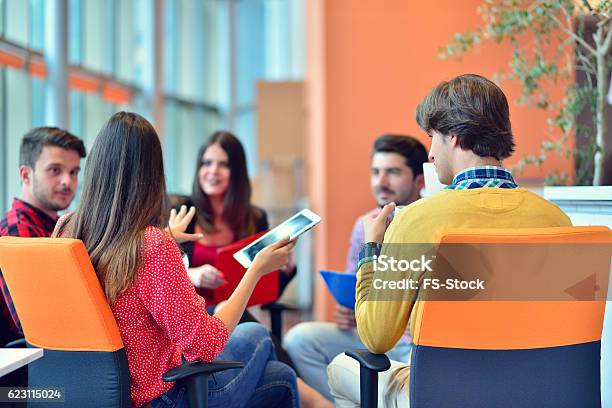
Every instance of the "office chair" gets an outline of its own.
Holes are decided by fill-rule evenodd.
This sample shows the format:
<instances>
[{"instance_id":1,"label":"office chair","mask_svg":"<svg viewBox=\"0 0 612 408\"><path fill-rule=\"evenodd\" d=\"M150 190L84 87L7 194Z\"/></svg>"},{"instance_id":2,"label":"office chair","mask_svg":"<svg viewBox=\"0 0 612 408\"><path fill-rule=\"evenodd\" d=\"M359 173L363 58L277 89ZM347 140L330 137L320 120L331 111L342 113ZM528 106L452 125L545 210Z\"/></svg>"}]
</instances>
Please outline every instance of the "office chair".
<instances>
[{"instance_id":1,"label":"office chair","mask_svg":"<svg viewBox=\"0 0 612 408\"><path fill-rule=\"evenodd\" d=\"M495 272L515 270L517 276L538 275L533 282L551 281L551 286L560 281L577 283L566 287L566 300L551 291L540 298L517 298L510 300L446 300L421 298L415 304L411 317L415 322L411 359L409 394L411 408L468 406L475 407L576 407L593 408L601 406L600 374L600 348L612 249L612 233L608 227L561 227L551 228L497 230L491 229L448 230L442 238L436 256L457 269L467 269L467 275L485 272L490 283L507 281L508 275L496 276ZM372 378L388 366L386 357L362 351L347 354L360 362L362 389L361 407L377 407L377 387ZM575 275L544 276L543 271L555 272L542 266L556 257L557 264L566 262L583 268L570 269ZM507 257L508 253L520 254L522 245L524 256ZM474 267L479 262L482 267Z\"/></svg>"},{"instance_id":2,"label":"office chair","mask_svg":"<svg viewBox=\"0 0 612 408\"><path fill-rule=\"evenodd\" d=\"M39 388L60 387L64 389L65 402L28 404L32 406L67 408L91 406L92 402L99 407L130 407L130 375L123 343L115 320L83 244L80 240L60 238L34 238L0 237L0 265L20 318L28 347L44 348L44 357L28 365L28 386ZM208 376L213 372L242 367L240 362L216 362L210 363L190 362L166 372L162 378L166 381L181 381L187 386L191 407L206 407Z\"/></svg>"}]
</instances>

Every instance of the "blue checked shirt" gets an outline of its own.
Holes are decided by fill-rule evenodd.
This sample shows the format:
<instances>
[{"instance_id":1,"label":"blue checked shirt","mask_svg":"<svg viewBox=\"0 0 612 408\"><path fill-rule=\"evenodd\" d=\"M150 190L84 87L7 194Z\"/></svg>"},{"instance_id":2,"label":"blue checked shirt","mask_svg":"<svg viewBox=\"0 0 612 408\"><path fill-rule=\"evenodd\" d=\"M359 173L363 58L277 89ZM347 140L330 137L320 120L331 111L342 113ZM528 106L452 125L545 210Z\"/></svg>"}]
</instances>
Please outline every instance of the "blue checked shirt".
<instances>
[{"instance_id":1,"label":"blue checked shirt","mask_svg":"<svg viewBox=\"0 0 612 408\"><path fill-rule=\"evenodd\" d=\"M487 187L490 188L517 188L518 186L515 182L510 171L501 167L491 166L479 166L468 168L458 173L454 178L451 185L446 187L446 189L462 190Z\"/></svg>"}]
</instances>

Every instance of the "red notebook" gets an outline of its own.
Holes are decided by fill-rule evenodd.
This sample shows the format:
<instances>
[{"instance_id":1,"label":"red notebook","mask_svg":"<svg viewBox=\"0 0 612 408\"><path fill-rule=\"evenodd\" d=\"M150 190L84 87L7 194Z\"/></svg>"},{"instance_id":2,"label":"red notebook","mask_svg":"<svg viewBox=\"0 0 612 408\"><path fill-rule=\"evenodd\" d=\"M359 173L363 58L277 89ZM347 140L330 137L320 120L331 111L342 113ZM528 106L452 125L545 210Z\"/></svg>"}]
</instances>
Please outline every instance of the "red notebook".
<instances>
[{"instance_id":1,"label":"red notebook","mask_svg":"<svg viewBox=\"0 0 612 408\"><path fill-rule=\"evenodd\" d=\"M241 249L261 236L268 231L264 231L218 249L216 267L223 273L227 283L212 291L212 304L217 304L222 301L228 299L238 285L246 270L240 263L233 258L233 254ZM261 278L255 288L248 302L247 306L252 306L274 302L278 299L279 285L278 271L275 271Z\"/></svg>"}]
</instances>

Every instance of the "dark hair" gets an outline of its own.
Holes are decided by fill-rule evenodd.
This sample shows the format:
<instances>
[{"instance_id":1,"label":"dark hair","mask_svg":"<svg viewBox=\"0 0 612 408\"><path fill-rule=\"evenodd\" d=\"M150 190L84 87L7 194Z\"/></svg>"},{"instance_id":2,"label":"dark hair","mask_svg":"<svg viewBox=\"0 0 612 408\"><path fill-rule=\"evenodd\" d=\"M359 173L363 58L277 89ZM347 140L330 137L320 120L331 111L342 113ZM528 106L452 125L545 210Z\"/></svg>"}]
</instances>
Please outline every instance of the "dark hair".
<instances>
[{"instance_id":1,"label":"dark hair","mask_svg":"<svg viewBox=\"0 0 612 408\"><path fill-rule=\"evenodd\" d=\"M374 143L372 155L379 152L392 153L396 153L402 155L405 159L406 165L412 169L414 178L418 175L423 173L423 163L428 161L428 155L426 150L422 143L415 138L410 136L402 135L385 134L378 137Z\"/></svg>"},{"instance_id":2,"label":"dark hair","mask_svg":"<svg viewBox=\"0 0 612 408\"><path fill-rule=\"evenodd\" d=\"M482 76L471 74L459 76L441 83L432 90L416 108L416 120L419 126L426 132L436 131L444 135L452 134L458 136L461 149L468 149L481 157L494 157L499 160L509 157L514 150L515 145L510 123L508 102L502 90L492 82Z\"/></svg>"},{"instance_id":3,"label":"dark hair","mask_svg":"<svg viewBox=\"0 0 612 408\"><path fill-rule=\"evenodd\" d=\"M144 118L136 113L118 112L109 119L98 134L86 163L82 192L78 208L60 228L56 235L62 235L63 230L71 231L68 235L83 241L109 301L114 301L118 295L129 288L136 278L140 266L145 229L149 226L164 228L167 224L167 211L164 172L161 144L153 126Z\"/></svg>"},{"instance_id":4,"label":"dark hair","mask_svg":"<svg viewBox=\"0 0 612 408\"><path fill-rule=\"evenodd\" d=\"M35 164L39 157L44 146L55 146L77 152L81 158L86 157L86 150L82 140L65 130L55 127L38 127L27 132L23 137L20 148L20 159L19 164L28 166L34 168Z\"/></svg>"},{"instance_id":5,"label":"dark hair","mask_svg":"<svg viewBox=\"0 0 612 408\"><path fill-rule=\"evenodd\" d=\"M202 158L207 148L214 144L219 144L227 155L230 172L229 186L224 198L222 217L235 234L235 238L239 239L255 233L255 209L251 204L251 186L248 174L245 152L241 143L237 137L228 131L215 131L199 149L197 158L195 176L192 192L192 201L197 210L198 223L206 233L216 231L214 224L214 215L208 196L202 189L199 182L198 172L202 164Z\"/></svg>"}]
</instances>

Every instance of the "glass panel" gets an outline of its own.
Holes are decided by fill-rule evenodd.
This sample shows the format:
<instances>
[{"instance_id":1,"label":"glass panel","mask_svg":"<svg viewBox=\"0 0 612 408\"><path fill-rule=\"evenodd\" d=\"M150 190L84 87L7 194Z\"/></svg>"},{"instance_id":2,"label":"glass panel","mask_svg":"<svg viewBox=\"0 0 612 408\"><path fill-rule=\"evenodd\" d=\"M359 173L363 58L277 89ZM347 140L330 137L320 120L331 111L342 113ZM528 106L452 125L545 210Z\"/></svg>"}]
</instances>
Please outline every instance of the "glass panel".
<instances>
[{"instance_id":1,"label":"glass panel","mask_svg":"<svg viewBox=\"0 0 612 408\"><path fill-rule=\"evenodd\" d=\"M192 109L183 106L179 107L178 116L180 131L176 136L175 141L177 143L175 160L171 165L176 173L176 178L177 182L175 186L177 190L187 194L191 191L195 168L196 153L199 146L198 142L207 136L204 123L204 115Z\"/></svg>"},{"instance_id":2,"label":"glass panel","mask_svg":"<svg viewBox=\"0 0 612 408\"><path fill-rule=\"evenodd\" d=\"M164 106L164 140L163 144L164 154L164 167L166 179L166 188L169 194L184 194L189 193L189 190L181 192L177 185L177 172L175 171L174 164L177 160L178 156L177 142L179 131L177 119L177 103L171 100L167 100Z\"/></svg>"},{"instance_id":3,"label":"glass panel","mask_svg":"<svg viewBox=\"0 0 612 408\"><path fill-rule=\"evenodd\" d=\"M86 153L89 154L91 147L91 143L84 137L83 132L85 119L84 110L84 106L86 95L80 92L73 90L71 90L69 94L70 122L70 127L69 131L84 141L86 149ZM82 169L79 175L79 181L76 194L72 202L67 211L71 211L75 209L78 203L82 189L82 184L85 164L87 160L82 160L81 165Z\"/></svg>"},{"instance_id":4,"label":"glass panel","mask_svg":"<svg viewBox=\"0 0 612 408\"><path fill-rule=\"evenodd\" d=\"M135 16L134 2L130 1L119 1L115 3L116 7L116 14L115 19L116 23L115 47L117 60L115 74L121 80L132 83L135 79L135 68L134 64L135 44L136 40L135 35L135 27L133 23Z\"/></svg>"},{"instance_id":5,"label":"glass panel","mask_svg":"<svg viewBox=\"0 0 612 408\"><path fill-rule=\"evenodd\" d=\"M154 124L152 109L150 105L150 99L143 93L139 92L135 94L130 102L130 105L125 109L138 113L146 118L157 128L155 122Z\"/></svg>"},{"instance_id":6,"label":"glass panel","mask_svg":"<svg viewBox=\"0 0 612 408\"><path fill-rule=\"evenodd\" d=\"M214 75L215 81L215 96L212 100L223 112L228 112L230 103L230 69L229 71L230 61L229 14L229 2L225 1L216 3L216 38L214 39L217 49L210 62L209 66L215 65Z\"/></svg>"},{"instance_id":7,"label":"glass panel","mask_svg":"<svg viewBox=\"0 0 612 408\"><path fill-rule=\"evenodd\" d=\"M95 138L105 122L109 119L113 110L112 105L104 102L99 94L85 94L83 100L83 131L80 137L84 140L86 147L91 147Z\"/></svg>"},{"instance_id":8,"label":"glass panel","mask_svg":"<svg viewBox=\"0 0 612 408\"><path fill-rule=\"evenodd\" d=\"M217 127L217 116L199 108L182 104L172 101L167 101L165 108L165 126L164 149L167 190L172 193L183 194L190 194L194 177L197 158L196 154L200 146Z\"/></svg>"},{"instance_id":9,"label":"glass panel","mask_svg":"<svg viewBox=\"0 0 612 408\"><path fill-rule=\"evenodd\" d=\"M70 120L71 132L82 139L86 148L87 154L89 154L94 141L98 133L102 126L110 116L110 113L113 109L112 105L105 103L99 94L87 94L75 91L70 91L70 100L71 116ZM68 209L68 211L75 209L81 193L84 170L82 170L79 177L79 184L75 198ZM82 161L81 165L84 169L86 161Z\"/></svg>"},{"instance_id":10,"label":"glass panel","mask_svg":"<svg viewBox=\"0 0 612 408\"><path fill-rule=\"evenodd\" d=\"M235 26L237 31L236 35L237 41L236 47L237 81L237 103L239 107L252 104L254 99L255 83L258 79L263 78L265 74L265 12L263 0L237 1L236 14L236 22Z\"/></svg>"},{"instance_id":11,"label":"glass panel","mask_svg":"<svg viewBox=\"0 0 612 408\"><path fill-rule=\"evenodd\" d=\"M4 34L4 29L5 23L4 25L5 17L5 0L0 0L0 36L1 38ZM0 210L1 208L1 201L0 203Z\"/></svg>"},{"instance_id":12,"label":"glass panel","mask_svg":"<svg viewBox=\"0 0 612 408\"><path fill-rule=\"evenodd\" d=\"M6 94L10 96L11 104L5 104L6 122L6 148L4 160L6 172L6 199L5 204L9 205L13 197L18 196L21 188L19 173L19 150L22 137L31 127L31 102L29 84L29 77L25 72L18 70L9 69L5 70L6 80L5 84Z\"/></svg>"},{"instance_id":13,"label":"glass panel","mask_svg":"<svg viewBox=\"0 0 612 408\"><path fill-rule=\"evenodd\" d=\"M267 0L265 3L265 18L266 22L265 26L266 32L265 56L266 70L265 75L267 79L278 80L286 78L286 73L289 68L288 53L289 47L289 43L291 36L287 24L289 24L288 17L288 2L284 1L273 1Z\"/></svg>"},{"instance_id":14,"label":"glass panel","mask_svg":"<svg viewBox=\"0 0 612 408\"><path fill-rule=\"evenodd\" d=\"M249 111L242 112L236 117L235 126L235 135L239 138L243 145L246 154L248 171L251 178L255 176L257 169L258 162L257 147L257 142L255 132L255 115L253 111L249 110Z\"/></svg>"},{"instance_id":15,"label":"glass panel","mask_svg":"<svg viewBox=\"0 0 612 408\"><path fill-rule=\"evenodd\" d=\"M228 1L210 0L166 0L164 4L164 76L163 87L165 92L192 101L205 103L211 105L227 105L229 100L229 63L227 21Z\"/></svg>"},{"instance_id":16,"label":"glass panel","mask_svg":"<svg viewBox=\"0 0 612 408\"><path fill-rule=\"evenodd\" d=\"M201 57L202 70L200 73L203 79L203 100L209 104L216 105L219 103L219 54L220 50L219 37L218 10L221 6L219 2L215 0L207 0L204 2L203 13L203 40Z\"/></svg>"},{"instance_id":17,"label":"glass panel","mask_svg":"<svg viewBox=\"0 0 612 408\"><path fill-rule=\"evenodd\" d=\"M45 0L30 0L30 23L31 33L30 44L31 48L41 51L44 49L45 27Z\"/></svg>"},{"instance_id":18,"label":"glass panel","mask_svg":"<svg viewBox=\"0 0 612 408\"><path fill-rule=\"evenodd\" d=\"M217 70L216 55L218 47L216 43L217 31L217 7L218 1L210 0L169 0L164 3L164 90L170 93L192 101L215 103L218 94L216 85L219 81L216 75Z\"/></svg>"},{"instance_id":19,"label":"glass panel","mask_svg":"<svg viewBox=\"0 0 612 408\"><path fill-rule=\"evenodd\" d=\"M288 35L291 39L289 46L289 54L290 68L289 77L294 80L303 79L305 75L305 52L306 48L305 39L305 0L293 0L289 2L289 21L286 27Z\"/></svg>"},{"instance_id":20,"label":"glass panel","mask_svg":"<svg viewBox=\"0 0 612 408\"><path fill-rule=\"evenodd\" d=\"M68 15L69 22L68 33L68 58L70 64L79 65L82 63L82 49L83 45L82 24L82 0L69 0L68 7L69 8Z\"/></svg>"},{"instance_id":21,"label":"glass panel","mask_svg":"<svg viewBox=\"0 0 612 408\"><path fill-rule=\"evenodd\" d=\"M154 30L151 29L154 19L154 0L134 0L134 9L137 16L132 22L135 39L133 56L134 62L134 74L133 78L135 86L144 87L151 89L154 87L154 53L155 47Z\"/></svg>"},{"instance_id":22,"label":"glass panel","mask_svg":"<svg viewBox=\"0 0 612 408\"><path fill-rule=\"evenodd\" d=\"M105 73L109 73L105 65L105 38L107 11L105 6L106 0L88 0L82 3L83 11L83 26L87 28L82 31L84 39L83 60L83 66L97 72Z\"/></svg>"},{"instance_id":23,"label":"glass panel","mask_svg":"<svg viewBox=\"0 0 612 408\"><path fill-rule=\"evenodd\" d=\"M7 40L12 41L21 45L26 46L28 45L28 37L29 35L28 30L29 26L28 13L28 6L29 2L22 0L5 0L5 25L5 35Z\"/></svg>"},{"instance_id":24,"label":"glass panel","mask_svg":"<svg viewBox=\"0 0 612 408\"><path fill-rule=\"evenodd\" d=\"M181 63L178 59L178 42L177 23L178 5L176 0L166 0L164 3L163 22L164 28L163 69L164 76L163 87L164 91L170 93L176 93L177 83L177 66Z\"/></svg>"},{"instance_id":25,"label":"glass panel","mask_svg":"<svg viewBox=\"0 0 612 408\"><path fill-rule=\"evenodd\" d=\"M84 117L83 112L83 103L84 95L80 92L71 89L69 98L70 98L69 105L70 103L70 132L79 137L82 137Z\"/></svg>"},{"instance_id":26,"label":"glass panel","mask_svg":"<svg viewBox=\"0 0 612 408\"><path fill-rule=\"evenodd\" d=\"M202 100L203 89L202 72L202 66L200 58L203 36L201 20L202 16L201 2L188 1L182 0L179 5L178 44L178 87L177 92L179 96L192 100Z\"/></svg>"},{"instance_id":27,"label":"glass panel","mask_svg":"<svg viewBox=\"0 0 612 408\"><path fill-rule=\"evenodd\" d=\"M32 113L32 127L37 127L46 125L45 114L45 80L36 77L32 77L31 81L32 97L31 101Z\"/></svg>"},{"instance_id":28,"label":"glass panel","mask_svg":"<svg viewBox=\"0 0 612 408\"><path fill-rule=\"evenodd\" d=\"M117 36L117 17L115 13L116 5L117 0L104 0L102 5L104 9L103 15L103 36L102 45L103 71L106 75L111 76L115 73L116 57L115 40Z\"/></svg>"}]
</instances>

